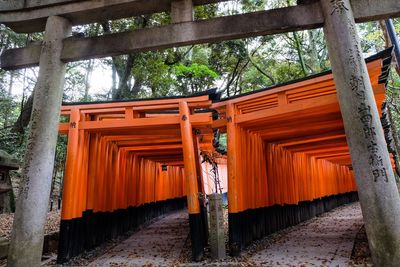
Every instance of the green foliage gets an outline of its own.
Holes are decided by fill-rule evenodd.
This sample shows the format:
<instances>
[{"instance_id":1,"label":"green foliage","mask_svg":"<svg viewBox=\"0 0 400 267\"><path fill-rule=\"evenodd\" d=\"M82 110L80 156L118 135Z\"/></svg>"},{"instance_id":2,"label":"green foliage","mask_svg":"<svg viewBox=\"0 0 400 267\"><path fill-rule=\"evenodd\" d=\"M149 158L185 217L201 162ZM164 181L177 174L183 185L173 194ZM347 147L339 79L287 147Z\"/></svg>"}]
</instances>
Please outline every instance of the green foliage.
<instances>
[{"instance_id":1,"label":"green foliage","mask_svg":"<svg viewBox=\"0 0 400 267\"><path fill-rule=\"evenodd\" d=\"M0 128L0 148L8 153L21 162L23 161L24 154L27 136L24 134L22 135L13 131L12 128Z\"/></svg>"},{"instance_id":2,"label":"green foliage","mask_svg":"<svg viewBox=\"0 0 400 267\"><path fill-rule=\"evenodd\" d=\"M66 159L67 143L68 139L66 135L59 135L58 137L56 149L55 160L55 169L63 169Z\"/></svg>"},{"instance_id":3,"label":"green foliage","mask_svg":"<svg viewBox=\"0 0 400 267\"><path fill-rule=\"evenodd\" d=\"M203 5L195 7L194 14L194 18L197 20L203 19L207 19L215 17L218 11L218 5L216 4L212 4L208 5Z\"/></svg>"},{"instance_id":4,"label":"green foliage","mask_svg":"<svg viewBox=\"0 0 400 267\"><path fill-rule=\"evenodd\" d=\"M151 53L153 52L144 53L136 59L134 66L132 70L132 74L135 79L135 83L140 83L142 87L148 90L141 90L138 95L140 97L160 97L170 95L174 93L172 85L174 84L174 80L171 74L171 66L165 61L168 60L175 61L175 54L169 50L165 52L161 52Z\"/></svg>"},{"instance_id":5,"label":"green foliage","mask_svg":"<svg viewBox=\"0 0 400 267\"><path fill-rule=\"evenodd\" d=\"M194 63L189 66L186 66L182 64L177 64L174 68L178 90L184 95L195 93L199 92L203 90L211 87L216 79L218 78L218 74L205 65L201 65ZM188 90L190 87L190 91Z\"/></svg>"},{"instance_id":6,"label":"green foliage","mask_svg":"<svg viewBox=\"0 0 400 267\"><path fill-rule=\"evenodd\" d=\"M222 150L227 151L227 135L228 134L224 133L220 135L219 138L219 149Z\"/></svg>"}]
</instances>

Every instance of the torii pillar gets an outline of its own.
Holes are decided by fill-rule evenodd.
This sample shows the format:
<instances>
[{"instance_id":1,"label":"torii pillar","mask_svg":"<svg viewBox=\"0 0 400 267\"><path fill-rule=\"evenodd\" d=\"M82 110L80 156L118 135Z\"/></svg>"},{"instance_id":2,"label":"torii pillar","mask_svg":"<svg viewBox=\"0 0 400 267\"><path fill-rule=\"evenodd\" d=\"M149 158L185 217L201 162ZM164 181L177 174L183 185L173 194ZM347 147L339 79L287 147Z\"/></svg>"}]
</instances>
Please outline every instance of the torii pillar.
<instances>
[{"instance_id":1,"label":"torii pillar","mask_svg":"<svg viewBox=\"0 0 400 267\"><path fill-rule=\"evenodd\" d=\"M184 169L186 180L187 203L189 216L189 222L191 239L192 249L192 261L199 261L203 259L203 254L206 240L205 237L204 224L201 212L196 165L196 157L195 153L197 153L194 148L193 131L190 119L190 110L186 101L182 101L179 104L180 128L181 128L182 143L183 147Z\"/></svg>"},{"instance_id":2,"label":"torii pillar","mask_svg":"<svg viewBox=\"0 0 400 267\"><path fill-rule=\"evenodd\" d=\"M340 106L358 189L360 202L373 261L375 266L399 266L400 260L400 200L381 124L365 62L362 55L360 43L352 10L349 0L321 0L321 5L325 19L324 29Z\"/></svg>"},{"instance_id":3,"label":"torii pillar","mask_svg":"<svg viewBox=\"0 0 400 267\"><path fill-rule=\"evenodd\" d=\"M39 75L34 92L34 101L32 111L29 134L22 173L22 181L16 209L10 246L8 256L8 266L40 266L41 260L44 236L44 228L48 210L54 161L55 150L57 141L60 111L62 100L65 71L65 63L61 62L60 57L63 45L62 40L70 34L71 26L69 21L61 17L54 16L47 19L45 33L41 51Z\"/></svg>"}]
</instances>

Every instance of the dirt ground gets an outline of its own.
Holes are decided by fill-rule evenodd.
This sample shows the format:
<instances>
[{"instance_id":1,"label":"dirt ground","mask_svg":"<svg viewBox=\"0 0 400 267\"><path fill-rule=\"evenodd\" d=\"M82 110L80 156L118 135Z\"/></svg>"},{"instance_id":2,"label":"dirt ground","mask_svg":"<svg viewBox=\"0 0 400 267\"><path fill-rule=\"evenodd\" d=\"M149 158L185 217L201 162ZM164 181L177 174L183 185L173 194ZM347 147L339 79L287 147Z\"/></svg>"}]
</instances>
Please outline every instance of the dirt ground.
<instances>
[{"instance_id":1,"label":"dirt ground","mask_svg":"<svg viewBox=\"0 0 400 267\"><path fill-rule=\"evenodd\" d=\"M3 238L9 240L11 236L12 227L14 216L13 212L9 214L0 214L0 238ZM47 219L45 227L45 234L48 234L59 231L60 223L60 210L56 211L53 211L48 213Z\"/></svg>"},{"instance_id":2,"label":"dirt ground","mask_svg":"<svg viewBox=\"0 0 400 267\"><path fill-rule=\"evenodd\" d=\"M11 237L12 227L14 216L13 212L8 214L0 214L0 238L3 239L10 240ZM49 234L59 232L60 222L60 210L56 210L48 213L47 219L45 227L45 235ZM56 259L56 253L54 252L43 256L43 262L46 263L52 259ZM7 261L5 259L0 261L0 267L6 266Z\"/></svg>"},{"instance_id":3,"label":"dirt ground","mask_svg":"<svg viewBox=\"0 0 400 267\"><path fill-rule=\"evenodd\" d=\"M373 266L372 261L371 254L369 249L367 237L364 225L360 228L360 229L356 236L352 253L350 264L349 266L354 267L371 267Z\"/></svg>"}]
</instances>

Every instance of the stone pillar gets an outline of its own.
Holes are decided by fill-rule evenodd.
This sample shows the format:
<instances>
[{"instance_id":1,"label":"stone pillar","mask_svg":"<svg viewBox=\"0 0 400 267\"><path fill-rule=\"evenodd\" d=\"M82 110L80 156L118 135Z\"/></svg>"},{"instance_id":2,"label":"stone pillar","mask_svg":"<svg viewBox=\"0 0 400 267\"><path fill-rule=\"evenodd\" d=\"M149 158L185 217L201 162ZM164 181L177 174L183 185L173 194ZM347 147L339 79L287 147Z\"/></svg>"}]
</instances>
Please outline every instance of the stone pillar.
<instances>
[{"instance_id":1,"label":"stone pillar","mask_svg":"<svg viewBox=\"0 0 400 267\"><path fill-rule=\"evenodd\" d=\"M8 258L8 266L40 266L41 260L44 236L44 229L48 208L54 161L55 149L57 140L60 110L62 100L65 71L65 64L60 59L62 48L62 40L70 34L71 26L68 20L54 16L47 19L46 29L40 59L39 77L34 92L34 100L29 133L22 174L22 181L18 198Z\"/></svg>"},{"instance_id":2,"label":"stone pillar","mask_svg":"<svg viewBox=\"0 0 400 267\"><path fill-rule=\"evenodd\" d=\"M324 29L340 106L358 188L358 192L373 260L375 266L398 266L400 259L400 200L381 124L365 62L363 57L352 10L349 0L322 0L321 5L325 19Z\"/></svg>"},{"instance_id":3,"label":"stone pillar","mask_svg":"<svg viewBox=\"0 0 400 267\"><path fill-rule=\"evenodd\" d=\"M210 194L209 197L210 234L209 236L210 240L211 252L211 257L213 260L218 259L224 259L226 256L225 242L224 229L224 223L222 203L222 194Z\"/></svg>"},{"instance_id":4,"label":"stone pillar","mask_svg":"<svg viewBox=\"0 0 400 267\"><path fill-rule=\"evenodd\" d=\"M193 21L194 17L193 3L192 0L172 0L171 3L171 22L173 23L177 23Z\"/></svg>"}]
</instances>

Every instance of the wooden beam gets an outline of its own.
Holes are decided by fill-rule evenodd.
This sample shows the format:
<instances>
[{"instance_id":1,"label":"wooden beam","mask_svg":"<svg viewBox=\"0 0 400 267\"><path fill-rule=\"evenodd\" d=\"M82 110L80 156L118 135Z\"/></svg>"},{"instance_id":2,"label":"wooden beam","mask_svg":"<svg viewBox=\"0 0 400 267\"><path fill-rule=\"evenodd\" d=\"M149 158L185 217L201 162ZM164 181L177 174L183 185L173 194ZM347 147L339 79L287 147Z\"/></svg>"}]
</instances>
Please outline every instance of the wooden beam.
<instances>
[{"instance_id":1,"label":"wooden beam","mask_svg":"<svg viewBox=\"0 0 400 267\"><path fill-rule=\"evenodd\" d=\"M34 0L28 0L24 1L18 0L12 1L0 1L0 22L8 26L16 32L25 33L39 32L44 31L45 24L47 17L57 15L69 19L72 25L82 25L91 23L130 17L161 12L169 12L171 7L171 0L109 0L105 1L91 0L44 0L40 1ZM192 0L195 6L225 1L228 0Z\"/></svg>"},{"instance_id":2,"label":"wooden beam","mask_svg":"<svg viewBox=\"0 0 400 267\"><path fill-rule=\"evenodd\" d=\"M236 123L240 124L252 122L256 122L264 120L269 119L269 117L283 115L287 116L287 114L291 113L298 114L298 112L306 110L309 112L309 110L314 110L326 106L333 106L337 105L337 99L336 95L330 95L304 100L298 103L289 104L281 106L274 108L270 108L246 114L236 115Z\"/></svg>"},{"instance_id":3,"label":"wooden beam","mask_svg":"<svg viewBox=\"0 0 400 267\"><path fill-rule=\"evenodd\" d=\"M143 118L137 118L130 120L116 120L94 121L89 121L81 122L79 126L79 130L102 131L110 130L133 129L147 127L165 126L172 125L180 125L180 116L175 116L173 117L165 117ZM192 125L197 126L203 126L212 124L212 118L210 113L201 113L199 114L189 115ZM65 133L69 123L60 123L59 130L61 133Z\"/></svg>"},{"instance_id":4,"label":"wooden beam","mask_svg":"<svg viewBox=\"0 0 400 267\"><path fill-rule=\"evenodd\" d=\"M138 52L149 51L181 46L205 43L210 43L233 39L281 33L323 27L324 20L318 3L310 4L231 16L221 17L200 21L179 23L161 27L150 28L133 31L86 38L71 37L64 40L64 48L61 59L65 62L70 62L93 58L98 58ZM353 0L352 5L360 8L355 9L355 17L357 22L361 22L392 17L400 17L400 1L394 0L369 1L359 0ZM40 44L34 44L24 48L6 50L1 57L0 64L1 68L8 70L34 66L38 65L41 46ZM0 13L0 21L4 21L4 15Z\"/></svg>"},{"instance_id":5,"label":"wooden beam","mask_svg":"<svg viewBox=\"0 0 400 267\"><path fill-rule=\"evenodd\" d=\"M150 145L144 146L138 146L124 147L125 151L153 151L153 154L157 154L158 151L163 150L181 150L183 146L181 145L183 144L165 145L159 145L159 144L156 146L148 146Z\"/></svg>"},{"instance_id":6,"label":"wooden beam","mask_svg":"<svg viewBox=\"0 0 400 267\"><path fill-rule=\"evenodd\" d=\"M279 142L281 146L287 148L291 146L302 144L312 143L317 142L334 139L345 137L345 136L344 132L340 131L340 133L335 133L337 132L325 134L320 134L316 136L310 136L292 139L290 140L284 140Z\"/></svg>"}]
</instances>

